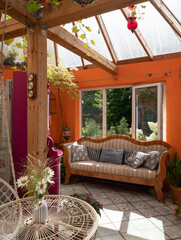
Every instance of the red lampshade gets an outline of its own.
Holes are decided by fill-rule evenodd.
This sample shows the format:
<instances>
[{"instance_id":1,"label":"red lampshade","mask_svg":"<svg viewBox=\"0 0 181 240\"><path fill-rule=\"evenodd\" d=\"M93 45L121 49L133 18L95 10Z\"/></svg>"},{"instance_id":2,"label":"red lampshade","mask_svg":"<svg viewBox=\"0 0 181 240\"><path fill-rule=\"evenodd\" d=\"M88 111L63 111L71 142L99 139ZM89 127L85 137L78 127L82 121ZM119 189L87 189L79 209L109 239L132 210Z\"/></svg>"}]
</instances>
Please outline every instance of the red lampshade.
<instances>
[{"instance_id":1,"label":"red lampshade","mask_svg":"<svg viewBox=\"0 0 181 240\"><path fill-rule=\"evenodd\" d=\"M127 28L130 30L131 30L132 34L136 28L137 28L138 24L136 20L136 17L129 17L128 20Z\"/></svg>"}]
</instances>

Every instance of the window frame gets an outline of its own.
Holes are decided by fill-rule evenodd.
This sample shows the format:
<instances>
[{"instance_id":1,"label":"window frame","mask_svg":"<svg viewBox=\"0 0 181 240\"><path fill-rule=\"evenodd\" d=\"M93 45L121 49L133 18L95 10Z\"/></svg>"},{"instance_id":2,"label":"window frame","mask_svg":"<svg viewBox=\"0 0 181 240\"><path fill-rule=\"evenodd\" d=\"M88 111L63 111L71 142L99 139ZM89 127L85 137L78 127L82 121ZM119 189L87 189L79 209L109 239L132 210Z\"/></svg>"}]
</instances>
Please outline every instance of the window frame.
<instances>
[{"instance_id":1,"label":"window frame","mask_svg":"<svg viewBox=\"0 0 181 240\"><path fill-rule=\"evenodd\" d=\"M79 132L81 138L82 136L82 92L85 91L91 91L102 90L103 92L103 101L102 118L102 122L103 136L101 137L105 138L106 137L107 129L107 97L106 90L109 89L131 88L132 88L132 138L136 139L136 113L135 108L136 104L135 97L135 93L136 89L146 87L152 87L156 86L157 88L157 99L158 99L157 103L157 107L158 111L157 110L158 122L158 131L157 135L159 140L161 140L164 135L163 130L164 123L163 119L163 115L166 117L164 113L163 114L162 113L163 107L165 103L165 96L163 99L163 90L164 84L161 82L155 82L157 83L142 84L138 85L134 85L114 86L102 87L94 88L90 88L80 89L79 111L79 127L80 125Z\"/></svg>"}]
</instances>

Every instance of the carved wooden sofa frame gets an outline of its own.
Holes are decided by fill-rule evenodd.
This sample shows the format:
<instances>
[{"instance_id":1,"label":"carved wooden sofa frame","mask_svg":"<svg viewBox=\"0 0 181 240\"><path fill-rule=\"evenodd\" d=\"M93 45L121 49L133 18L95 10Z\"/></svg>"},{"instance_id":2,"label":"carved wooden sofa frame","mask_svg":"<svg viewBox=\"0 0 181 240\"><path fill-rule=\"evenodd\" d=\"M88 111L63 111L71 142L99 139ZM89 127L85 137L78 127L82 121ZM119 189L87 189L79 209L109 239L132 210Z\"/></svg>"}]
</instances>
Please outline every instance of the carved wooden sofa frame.
<instances>
[{"instance_id":1,"label":"carved wooden sofa frame","mask_svg":"<svg viewBox=\"0 0 181 240\"><path fill-rule=\"evenodd\" d=\"M126 140L139 146L152 146L159 145L164 146L167 150L168 151L164 151L159 164L159 174L153 179L148 179L137 177L130 177L118 175L103 173L91 172L83 170L72 169L70 166L68 158L68 150L66 146L68 144L63 144L63 149L64 155L63 160L65 167L66 171L65 184L68 184L71 175L76 175L92 177L117 181L137 184L149 186L153 186L157 194L157 197L160 202L163 202L163 194L162 190L163 186L163 183L166 178L166 165L168 162L170 157L173 156L174 152L174 148L172 146L165 142L160 140L151 141L147 142L139 141L129 137L122 135L115 135L100 139L94 139L86 137L80 138L77 142L78 144L82 144L83 142L102 143L108 141L112 139L121 139ZM70 146L70 142L68 145Z\"/></svg>"}]
</instances>

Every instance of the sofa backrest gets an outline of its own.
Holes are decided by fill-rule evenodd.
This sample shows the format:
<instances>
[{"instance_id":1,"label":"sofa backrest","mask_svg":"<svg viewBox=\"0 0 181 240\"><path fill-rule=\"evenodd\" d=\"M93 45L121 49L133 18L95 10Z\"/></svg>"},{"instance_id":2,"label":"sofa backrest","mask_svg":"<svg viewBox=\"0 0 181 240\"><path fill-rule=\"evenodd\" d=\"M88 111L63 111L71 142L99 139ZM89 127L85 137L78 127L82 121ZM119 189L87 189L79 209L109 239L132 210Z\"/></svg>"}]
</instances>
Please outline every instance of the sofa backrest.
<instances>
[{"instance_id":1,"label":"sofa backrest","mask_svg":"<svg viewBox=\"0 0 181 240\"><path fill-rule=\"evenodd\" d=\"M102 139L92 139L87 137L81 138L76 142L79 144L84 145L95 149L99 149L102 147L113 149L124 149L129 152L134 152L132 151L138 150L143 152L147 152L149 150L153 150L161 152L167 151L172 146L167 143L163 141L159 140L147 142L142 142L126 136L120 135L115 135Z\"/></svg>"}]
</instances>

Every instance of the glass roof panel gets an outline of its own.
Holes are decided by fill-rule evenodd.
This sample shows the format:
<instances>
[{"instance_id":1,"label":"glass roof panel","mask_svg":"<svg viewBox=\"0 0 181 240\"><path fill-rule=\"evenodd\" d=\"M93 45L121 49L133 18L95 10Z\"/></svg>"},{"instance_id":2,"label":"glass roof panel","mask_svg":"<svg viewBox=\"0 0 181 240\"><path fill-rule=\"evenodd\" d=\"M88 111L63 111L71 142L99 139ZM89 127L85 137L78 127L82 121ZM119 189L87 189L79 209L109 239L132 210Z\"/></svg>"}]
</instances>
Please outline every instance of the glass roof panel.
<instances>
[{"instance_id":1,"label":"glass roof panel","mask_svg":"<svg viewBox=\"0 0 181 240\"><path fill-rule=\"evenodd\" d=\"M77 55L68 50L61 46L57 44L57 54L59 59L60 57L66 67L75 66L82 66L82 64L80 56Z\"/></svg>"},{"instance_id":2,"label":"glass roof panel","mask_svg":"<svg viewBox=\"0 0 181 240\"><path fill-rule=\"evenodd\" d=\"M91 32L85 31L86 35L86 37L91 48L92 48L96 51L101 54L106 58L112 61L112 59L109 52L103 37L96 20L95 17L90 17L92 18L83 19L82 22L84 25L90 27L90 28L92 31ZM70 23L65 25L65 29L72 33L71 28L72 30L72 23ZM95 41L95 45L90 44L91 40L93 40ZM83 41L86 42L87 42L85 38ZM80 33L81 32L78 32L78 36ZM82 35L82 32L81 33Z\"/></svg>"},{"instance_id":3,"label":"glass roof panel","mask_svg":"<svg viewBox=\"0 0 181 240\"><path fill-rule=\"evenodd\" d=\"M138 20L138 22L139 28L148 44L150 47L154 55L157 55L170 53L177 52L181 51L181 42L176 34L165 20L159 13L152 5L151 3L147 2L143 4L147 7L144 10L145 14L144 15L144 19L142 20Z\"/></svg>"},{"instance_id":4,"label":"glass roof panel","mask_svg":"<svg viewBox=\"0 0 181 240\"><path fill-rule=\"evenodd\" d=\"M181 1L179 0L162 0L162 1L168 8L177 19L181 24L181 13L180 15L181 11Z\"/></svg>"},{"instance_id":5,"label":"glass roof panel","mask_svg":"<svg viewBox=\"0 0 181 240\"><path fill-rule=\"evenodd\" d=\"M49 62L55 65L56 65L55 52L54 48L54 44L53 41L52 41L47 38L47 53L50 57L48 59Z\"/></svg>"},{"instance_id":6,"label":"glass roof panel","mask_svg":"<svg viewBox=\"0 0 181 240\"><path fill-rule=\"evenodd\" d=\"M104 14L102 14L103 19L109 35L112 42L114 48L118 57L118 60L122 60L129 59L146 56L146 54L141 45L134 34L129 30L127 28L127 22L120 10L116 10L116 11L109 12Z\"/></svg>"}]
</instances>

